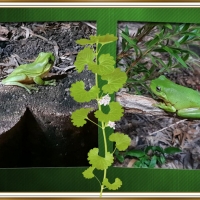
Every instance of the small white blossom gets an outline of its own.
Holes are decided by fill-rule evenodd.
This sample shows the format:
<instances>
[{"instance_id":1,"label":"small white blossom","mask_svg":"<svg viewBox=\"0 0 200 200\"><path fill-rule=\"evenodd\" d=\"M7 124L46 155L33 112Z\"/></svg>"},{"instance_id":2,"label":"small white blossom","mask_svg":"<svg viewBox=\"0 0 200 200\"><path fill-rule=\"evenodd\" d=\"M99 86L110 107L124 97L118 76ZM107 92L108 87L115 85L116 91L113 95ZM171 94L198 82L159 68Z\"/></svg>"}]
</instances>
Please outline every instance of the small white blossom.
<instances>
[{"instance_id":1,"label":"small white blossom","mask_svg":"<svg viewBox=\"0 0 200 200\"><path fill-rule=\"evenodd\" d=\"M116 124L114 123L116 122L113 122L109 121L107 125L108 126L111 128L115 129Z\"/></svg>"},{"instance_id":2,"label":"small white blossom","mask_svg":"<svg viewBox=\"0 0 200 200\"><path fill-rule=\"evenodd\" d=\"M102 105L103 104L105 106L109 104L111 99L109 95L108 94L104 96L99 100L99 104Z\"/></svg>"}]
</instances>

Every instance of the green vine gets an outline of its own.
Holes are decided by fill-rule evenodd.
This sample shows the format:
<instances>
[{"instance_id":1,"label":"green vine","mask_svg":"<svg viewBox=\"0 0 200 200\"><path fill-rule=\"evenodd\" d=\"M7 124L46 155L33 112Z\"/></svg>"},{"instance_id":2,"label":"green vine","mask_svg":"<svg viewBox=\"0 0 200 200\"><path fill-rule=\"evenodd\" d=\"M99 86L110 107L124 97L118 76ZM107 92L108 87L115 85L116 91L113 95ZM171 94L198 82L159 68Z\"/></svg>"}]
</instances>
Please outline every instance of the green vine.
<instances>
[{"instance_id":1,"label":"green vine","mask_svg":"<svg viewBox=\"0 0 200 200\"><path fill-rule=\"evenodd\" d=\"M109 166L111 166L114 161L114 156L115 150L123 151L127 149L131 142L131 139L127 135L118 132L110 134L109 139L111 142L115 142L115 148L113 152L109 152L107 148L107 141L106 136L107 132L110 128L115 129L115 121L120 120L123 115L123 108L118 102L112 101L109 95L113 94L116 92L126 83L127 77L126 73L121 71L119 68L115 68L115 62L113 57L109 54L100 54L101 48L108 43L114 42L118 39L112 34L107 34L102 36L90 36L90 39L82 39L75 41L81 45L86 45L85 48L78 53L75 63L76 70L80 73L84 70L85 66L88 66L88 70L91 70L95 75L95 85L88 91L85 90L85 85L83 81L78 81L72 85L70 89L71 95L75 101L80 102L88 102L95 99L97 100L98 110L94 113L101 125L99 125L92 121L87 117L92 108L82 108L77 110L73 112L71 118L73 125L78 127L83 126L87 121L85 120L91 121L102 129L102 131L104 142L104 147L105 153L104 157L98 155L99 151L99 148L94 148L89 151L88 156L89 163L91 166L83 172L83 176L87 179L96 178L100 185L100 197L102 197L103 190L106 188L110 190L116 190L122 185L122 181L118 178L115 178L115 183L110 183L107 177L107 170ZM98 170L103 170L103 177L102 181L93 173L95 169ZM98 77L108 82L101 87L101 89L98 85ZM104 113L101 109L105 106L109 106L109 113ZM96 49L93 48L95 45Z\"/></svg>"}]
</instances>

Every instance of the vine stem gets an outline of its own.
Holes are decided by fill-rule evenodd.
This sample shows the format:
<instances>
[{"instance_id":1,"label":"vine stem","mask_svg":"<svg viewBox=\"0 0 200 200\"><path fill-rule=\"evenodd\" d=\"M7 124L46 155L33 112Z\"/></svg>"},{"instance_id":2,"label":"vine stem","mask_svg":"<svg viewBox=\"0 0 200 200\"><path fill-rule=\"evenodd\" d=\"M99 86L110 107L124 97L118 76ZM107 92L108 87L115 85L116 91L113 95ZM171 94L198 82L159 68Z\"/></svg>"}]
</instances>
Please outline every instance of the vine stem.
<instances>
[{"instance_id":1,"label":"vine stem","mask_svg":"<svg viewBox=\"0 0 200 200\"><path fill-rule=\"evenodd\" d=\"M106 157L107 149L107 144L105 130L105 124L106 123L102 122L102 126L97 125L102 129L103 134L104 144L105 151L105 155ZM96 43L96 64L98 64L98 55L100 51L103 46L103 44L99 49L98 51L98 43ZM99 74L95 73L95 81L97 88L98 86L98 75ZM102 193L104 189L104 186L102 182L101 184L100 197L102 197ZM106 177L107 169L104 169L103 181ZM101 106L98 102L98 108L101 112ZM97 99L99 99L99 93L97 96Z\"/></svg>"},{"instance_id":2,"label":"vine stem","mask_svg":"<svg viewBox=\"0 0 200 200\"><path fill-rule=\"evenodd\" d=\"M105 152L105 156L107 152L107 144L105 130L105 124L106 123L102 122L102 127L104 142ZM104 189L104 185L102 184L101 186L100 197L102 197L102 193ZM107 169L104 169L103 181L106 177Z\"/></svg>"},{"instance_id":3,"label":"vine stem","mask_svg":"<svg viewBox=\"0 0 200 200\"><path fill-rule=\"evenodd\" d=\"M96 123L88 118L86 119L91 122L101 128L103 127L100 126Z\"/></svg>"}]
</instances>

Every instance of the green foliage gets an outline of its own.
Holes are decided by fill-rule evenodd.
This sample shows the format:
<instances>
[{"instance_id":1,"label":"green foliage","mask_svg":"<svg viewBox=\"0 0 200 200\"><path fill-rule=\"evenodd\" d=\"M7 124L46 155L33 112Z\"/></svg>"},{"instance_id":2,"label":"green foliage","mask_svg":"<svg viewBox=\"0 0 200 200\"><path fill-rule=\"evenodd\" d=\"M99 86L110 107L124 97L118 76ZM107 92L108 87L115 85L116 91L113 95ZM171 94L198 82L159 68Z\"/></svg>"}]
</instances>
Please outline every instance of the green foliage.
<instances>
[{"instance_id":1,"label":"green foliage","mask_svg":"<svg viewBox=\"0 0 200 200\"><path fill-rule=\"evenodd\" d=\"M102 170L107 169L112 164L114 159L113 155L109 152L107 152L105 153L105 157L102 157L98 155L99 149L97 148L93 148L95 149L90 150L88 154L88 159L90 164L97 169Z\"/></svg>"},{"instance_id":2,"label":"green foliage","mask_svg":"<svg viewBox=\"0 0 200 200\"><path fill-rule=\"evenodd\" d=\"M95 63L89 63L89 67L88 69L92 71L94 73L98 73L100 75L104 75L112 73L114 70L115 61L114 60L112 56L109 55L111 54L102 54L99 58L99 65L98 65Z\"/></svg>"},{"instance_id":3,"label":"green foliage","mask_svg":"<svg viewBox=\"0 0 200 200\"><path fill-rule=\"evenodd\" d=\"M80 102L88 102L94 99L96 99L96 97L100 90L99 89L97 86L94 86L88 91L85 90L85 85L83 81L77 81L76 83L72 84L71 88L70 89L71 94L73 97L75 101Z\"/></svg>"},{"instance_id":4,"label":"green foliage","mask_svg":"<svg viewBox=\"0 0 200 200\"><path fill-rule=\"evenodd\" d=\"M94 172L95 167L90 167L82 173L83 175L86 179L90 179L94 177L93 170Z\"/></svg>"},{"instance_id":5,"label":"green foliage","mask_svg":"<svg viewBox=\"0 0 200 200\"><path fill-rule=\"evenodd\" d=\"M112 42L116 41L118 38L111 34L107 34L102 36L90 36L90 39L81 39L77 41L78 44L83 45L87 45L77 56L75 64L76 69L79 73L83 71L86 65L88 69L95 74L95 81L96 85L94 86L88 91L85 90L85 85L83 81L78 81L71 86L70 91L70 95L78 102L88 102L92 100L96 99L98 104L98 110L94 113L101 125L95 124L102 129L104 141L104 145L105 155L100 157L98 154L100 149L96 148L91 149L88 154L88 162L92 165L81 174L87 179L96 178L99 183L101 188L100 193L100 198L102 195L102 191L106 188L110 190L116 190L122 185L122 181L116 177L114 183L110 183L106 176L107 169L113 164L114 160L113 151L112 153L107 150L107 146L106 127L114 128L115 124L114 122L119 120L123 115L123 109L121 105L117 102L110 102L110 98L109 94L116 92L126 83L127 78L126 73L121 71L119 68L115 69L115 62L113 57L109 54L105 54L99 55L100 49L105 45ZM96 124L87 117L92 108L82 108L77 110L72 113L71 119L74 125L78 127L83 126L88 120ZM115 142L117 151L126 150L131 143L131 139L126 135L122 133L114 133L109 136L110 142ZM102 181L97 178L94 173L93 173L95 169L99 170L103 170L104 174ZM106 83L101 87L98 86L98 79L99 75L102 80L105 80ZM109 113L104 113L102 107L106 105L109 109ZM96 51L93 47L94 44L96 47Z\"/></svg>"},{"instance_id":6,"label":"green foliage","mask_svg":"<svg viewBox=\"0 0 200 200\"><path fill-rule=\"evenodd\" d=\"M121 188L122 182L119 178L116 178L114 183L111 184L106 177L103 181L103 184L110 190L117 190L120 186Z\"/></svg>"},{"instance_id":7,"label":"green foliage","mask_svg":"<svg viewBox=\"0 0 200 200\"><path fill-rule=\"evenodd\" d=\"M84 125L85 123L86 125L86 120L84 120L88 118L87 117L88 113L93 109L90 108L82 108L73 112L71 118L74 126L75 126L79 127Z\"/></svg>"},{"instance_id":8,"label":"green foliage","mask_svg":"<svg viewBox=\"0 0 200 200\"><path fill-rule=\"evenodd\" d=\"M118 54L117 59L117 67L123 66L128 76L127 85L130 88L134 88L137 94L141 94L142 92L141 88L146 89L151 93L149 89L146 84L146 81L151 80L160 75L164 73L169 72L173 69L178 68L189 68L191 63L195 64L199 66L199 64L190 58L200 58L196 53L189 49L189 45L198 45L197 41L200 41L200 27L196 25L192 24L171 24L167 23L161 24L157 23L149 23L138 29L135 35L131 36L128 27L121 31L122 43L122 51ZM149 36L149 40L145 39Z\"/></svg>"},{"instance_id":9,"label":"green foliage","mask_svg":"<svg viewBox=\"0 0 200 200\"><path fill-rule=\"evenodd\" d=\"M81 50L77 56L76 60L74 64L76 68L76 69L79 73L82 72L85 66L86 65L93 61L95 57L95 53L93 51L89 46L88 48L84 48L82 51Z\"/></svg>"},{"instance_id":10,"label":"green foliage","mask_svg":"<svg viewBox=\"0 0 200 200\"><path fill-rule=\"evenodd\" d=\"M119 102L111 102L109 105L110 110L108 114L103 113L101 110L97 110L95 113L95 117L99 119L98 120L106 123L110 121L116 121L120 120L120 119L123 115L123 109L121 105L120 106Z\"/></svg>"},{"instance_id":11,"label":"green foliage","mask_svg":"<svg viewBox=\"0 0 200 200\"><path fill-rule=\"evenodd\" d=\"M102 80L106 80L108 83L102 87L103 92L106 93L111 94L118 91L124 84L126 82L127 78L126 74L123 72L118 68L114 69L112 73L104 75L100 78L102 78Z\"/></svg>"},{"instance_id":12,"label":"green foliage","mask_svg":"<svg viewBox=\"0 0 200 200\"><path fill-rule=\"evenodd\" d=\"M119 151L123 151L127 149L130 144L131 140L128 136L118 132L114 133L109 136L109 140L115 142L116 142L116 147Z\"/></svg>"},{"instance_id":13,"label":"green foliage","mask_svg":"<svg viewBox=\"0 0 200 200\"><path fill-rule=\"evenodd\" d=\"M122 163L124 162L125 157L127 157L127 156L136 158L137 160L133 165L134 168L154 168L156 164L162 165L163 164L167 161L166 160L165 154L172 154L177 153L182 151L178 148L174 147L168 147L164 149L159 146L148 146L143 150L139 150L133 149L135 150L129 150L125 152L119 152L118 149L115 153L115 155L118 161Z\"/></svg>"}]
</instances>

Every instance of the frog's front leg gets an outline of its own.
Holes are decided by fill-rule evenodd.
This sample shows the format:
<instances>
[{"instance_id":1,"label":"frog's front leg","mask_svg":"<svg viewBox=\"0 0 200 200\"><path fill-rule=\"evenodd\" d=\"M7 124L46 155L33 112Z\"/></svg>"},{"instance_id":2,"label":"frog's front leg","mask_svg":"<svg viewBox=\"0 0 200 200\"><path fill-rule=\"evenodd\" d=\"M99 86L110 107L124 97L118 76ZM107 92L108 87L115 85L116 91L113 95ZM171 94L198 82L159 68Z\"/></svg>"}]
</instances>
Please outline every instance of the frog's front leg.
<instances>
[{"instance_id":1,"label":"frog's front leg","mask_svg":"<svg viewBox=\"0 0 200 200\"><path fill-rule=\"evenodd\" d=\"M18 74L20 75L16 75L12 77L8 76L6 79L2 80L2 84L7 85L13 85L17 86L22 87L25 89L31 94L31 90L38 90L38 89L29 85L28 85L21 83L19 83L27 79L27 76L24 74Z\"/></svg>"},{"instance_id":2,"label":"frog's front leg","mask_svg":"<svg viewBox=\"0 0 200 200\"><path fill-rule=\"evenodd\" d=\"M56 84L56 83L55 79L47 81L42 80L42 78L38 76L39 77L34 77L33 79L36 84L41 85L51 85L55 86Z\"/></svg>"},{"instance_id":3,"label":"frog's front leg","mask_svg":"<svg viewBox=\"0 0 200 200\"><path fill-rule=\"evenodd\" d=\"M177 112L177 115L184 118L192 118L196 119L200 118L200 108L185 108L187 109L182 109Z\"/></svg>"},{"instance_id":4,"label":"frog's front leg","mask_svg":"<svg viewBox=\"0 0 200 200\"><path fill-rule=\"evenodd\" d=\"M160 108L168 112L174 112L172 113L176 112L176 108L170 104L166 105L165 103L157 103L159 104L155 104L155 106Z\"/></svg>"}]
</instances>

